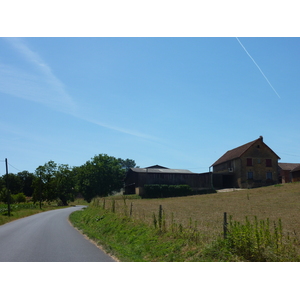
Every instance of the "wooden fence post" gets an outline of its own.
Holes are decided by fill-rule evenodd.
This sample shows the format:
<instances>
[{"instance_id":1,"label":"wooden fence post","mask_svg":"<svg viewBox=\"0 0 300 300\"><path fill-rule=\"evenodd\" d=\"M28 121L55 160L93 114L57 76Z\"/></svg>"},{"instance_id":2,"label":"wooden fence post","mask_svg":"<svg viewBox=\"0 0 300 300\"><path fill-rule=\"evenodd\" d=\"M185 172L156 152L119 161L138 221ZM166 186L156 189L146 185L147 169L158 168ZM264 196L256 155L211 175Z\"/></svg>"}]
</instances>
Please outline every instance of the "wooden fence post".
<instances>
[{"instance_id":1,"label":"wooden fence post","mask_svg":"<svg viewBox=\"0 0 300 300\"><path fill-rule=\"evenodd\" d=\"M227 219L227 214L228 213L224 212L224 216L223 227L224 239L228 238L227 237L227 224L228 226Z\"/></svg>"},{"instance_id":2,"label":"wooden fence post","mask_svg":"<svg viewBox=\"0 0 300 300\"><path fill-rule=\"evenodd\" d=\"M116 209L115 206L115 199L113 199L112 202L112 211L114 214Z\"/></svg>"},{"instance_id":3,"label":"wooden fence post","mask_svg":"<svg viewBox=\"0 0 300 300\"><path fill-rule=\"evenodd\" d=\"M131 201L130 208L130 218L132 216L133 204Z\"/></svg>"},{"instance_id":4,"label":"wooden fence post","mask_svg":"<svg viewBox=\"0 0 300 300\"><path fill-rule=\"evenodd\" d=\"M159 205L159 212L158 219L159 227L161 230L162 226L162 205Z\"/></svg>"}]
</instances>

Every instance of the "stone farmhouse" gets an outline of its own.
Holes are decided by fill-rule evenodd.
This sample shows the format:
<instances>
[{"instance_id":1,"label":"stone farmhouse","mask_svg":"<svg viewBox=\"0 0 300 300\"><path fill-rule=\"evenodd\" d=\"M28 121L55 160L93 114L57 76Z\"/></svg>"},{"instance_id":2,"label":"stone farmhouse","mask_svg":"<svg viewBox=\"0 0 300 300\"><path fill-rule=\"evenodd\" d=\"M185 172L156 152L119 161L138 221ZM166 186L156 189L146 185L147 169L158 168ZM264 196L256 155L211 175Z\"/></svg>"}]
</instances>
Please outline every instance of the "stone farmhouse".
<instances>
[{"instance_id":1,"label":"stone farmhouse","mask_svg":"<svg viewBox=\"0 0 300 300\"><path fill-rule=\"evenodd\" d=\"M251 188L264 186L278 183L278 160L281 158L263 142L263 138L261 135L258 139L228 151L215 162L211 167L213 167L213 186L216 188L227 188L231 187L238 188Z\"/></svg>"},{"instance_id":2,"label":"stone farmhouse","mask_svg":"<svg viewBox=\"0 0 300 300\"><path fill-rule=\"evenodd\" d=\"M280 157L269 147L264 143L262 135L257 139L228 151L212 164L208 173L194 173L188 170L175 169L171 169L158 165L152 166L145 168L132 168L127 172L125 180L125 194L134 194L143 195L145 184L162 184L175 185L186 184L196 191L213 188L217 189L232 188L252 188L288 182L300 181L300 164L282 163L278 163Z\"/></svg>"}]
</instances>

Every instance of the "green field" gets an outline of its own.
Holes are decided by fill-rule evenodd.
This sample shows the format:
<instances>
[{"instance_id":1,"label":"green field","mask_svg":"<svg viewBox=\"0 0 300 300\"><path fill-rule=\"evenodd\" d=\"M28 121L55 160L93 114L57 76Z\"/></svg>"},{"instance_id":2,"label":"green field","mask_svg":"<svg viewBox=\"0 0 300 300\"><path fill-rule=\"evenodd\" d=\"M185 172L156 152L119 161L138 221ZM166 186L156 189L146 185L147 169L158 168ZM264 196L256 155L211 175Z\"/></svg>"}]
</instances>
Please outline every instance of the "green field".
<instances>
[{"instance_id":1,"label":"green field","mask_svg":"<svg viewBox=\"0 0 300 300\"><path fill-rule=\"evenodd\" d=\"M300 225L299 213L300 209L300 183L294 183L247 190L239 190L214 194L162 199L138 199L134 197L115 196L99 199L95 199L88 209L82 212L76 212L70 219L89 236L98 241L122 261L298 261ZM224 212L232 218L231 227L231 244L224 245L223 232L223 220Z\"/></svg>"}]
</instances>

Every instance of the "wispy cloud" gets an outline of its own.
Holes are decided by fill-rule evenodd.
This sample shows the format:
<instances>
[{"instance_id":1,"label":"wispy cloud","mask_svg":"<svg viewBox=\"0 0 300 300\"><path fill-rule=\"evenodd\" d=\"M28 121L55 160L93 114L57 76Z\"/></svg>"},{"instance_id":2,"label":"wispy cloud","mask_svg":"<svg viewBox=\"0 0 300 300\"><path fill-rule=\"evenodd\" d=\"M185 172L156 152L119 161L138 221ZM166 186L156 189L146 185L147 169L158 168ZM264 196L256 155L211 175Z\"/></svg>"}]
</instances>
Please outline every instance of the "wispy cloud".
<instances>
[{"instance_id":1,"label":"wispy cloud","mask_svg":"<svg viewBox=\"0 0 300 300\"><path fill-rule=\"evenodd\" d=\"M54 74L51 69L43 59L27 45L23 39L17 38L4 38L25 61L31 67L24 69L7 64L0 64L0 92L2 92L16 97L31 101L37 102L52 108L58 111L66 113L75 117L108 129L114 130L140 138L151 140L157 140L157 138L132 130L103 123L96 120L73 100L71 96L68 93L64 85Z\"/></svg>"},{"instance_id":2,"label":"wispy cloud","mask_svg":"<svg viewBox=\"0 0 300 300\"><path fill-rule=\"evenodd\" d=\"M7 64L0 64L0 91L20 98L44 104L59 111L68 112L72 112L76 109L76 105L68 93L60 80L55 76L50 68L42 59L38 54L34 52L26 45L22 39L16 38L4 38L12 47L15 51L24 58L25 62L29 63L32 69L23 69Z\"/></svg>"},{"instance_id":3,"label":"wispy cloud","mask_svg":"<svg viewBox=\"0 0 300 300\"><path fill-rule=\"evenodd\" d=\"M144 139L158 142L162 142L161 140L156 137L149 135L143 133L135 130L125 129L127 128L122 128L112 125L107 124L99 121L93 118L94 117L87 116L87 114L83 113L77 113L73 115L78 118L88 122L105 128L123 133L134 136L140 138Z\"/></svg>"},{"instance_id":4,"label":"wispy cloud","mask_svg":"<svg viewBox=\"0 0 300 300\"><path fill-rule=\"evenodd\" d=\"M270 82L261 69L249 53L244 46L236 36L236 38L237 40L246 53L250 58L259 70L270 86L276 94L278 97L279 98L280 98L279 94L277 92Z\"/></svg>"}]
</instances>

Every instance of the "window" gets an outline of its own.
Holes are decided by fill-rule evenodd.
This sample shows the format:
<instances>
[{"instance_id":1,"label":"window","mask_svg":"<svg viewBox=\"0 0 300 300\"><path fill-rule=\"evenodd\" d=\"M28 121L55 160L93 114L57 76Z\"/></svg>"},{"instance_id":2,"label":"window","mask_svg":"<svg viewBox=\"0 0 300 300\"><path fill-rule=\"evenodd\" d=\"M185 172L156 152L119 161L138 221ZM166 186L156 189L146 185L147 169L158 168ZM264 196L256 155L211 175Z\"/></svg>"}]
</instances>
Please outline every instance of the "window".
<instances>
[{"instance_id":1,"label":"window","mask_svg":"<svg viewBox=\"0 0 300 300\"><path fill-rule=\"evenodd\" d=\"M272 172L267 172L266 175L267 180L272 180Z\"/></svg>"},{"instance_id":2,"label":"window","mask_svg":"<svg viewBox=\"0 0 300 300\"><path fill-rule=\"evenodd\" d=\"M252 166L253 165L252 158L247 158L247 166Z\"/></svg>"},{"instance_id":3,"label":"window","mask_svg":"<svg viewBox=\"0 0 300 300\"><path fill-rule=\"evenodd\" d=\"M266 167L272 167L272 160L270 159L266 159Z\"/></svg>"},{"instance_id":4,"label":"window","mask_svg":"<svg viewBox=\"0 0 300 300\"><path fill-rule=\"evenodd\" d=\"M247 172L247 179L253 179L253 172L251 171L249 172Z\"/></svg>"}]
</instances>

